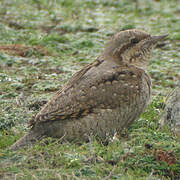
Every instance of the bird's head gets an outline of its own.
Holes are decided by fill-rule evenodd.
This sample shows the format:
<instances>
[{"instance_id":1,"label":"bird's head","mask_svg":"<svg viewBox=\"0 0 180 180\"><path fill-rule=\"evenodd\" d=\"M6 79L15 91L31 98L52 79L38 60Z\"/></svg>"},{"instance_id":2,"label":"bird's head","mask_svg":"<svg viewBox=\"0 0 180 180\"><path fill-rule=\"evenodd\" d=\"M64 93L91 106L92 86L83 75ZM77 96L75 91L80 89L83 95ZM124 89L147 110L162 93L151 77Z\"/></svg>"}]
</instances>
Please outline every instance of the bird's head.
<instances>
[{"instance_id":1,"label":"bird's head","mask_svg":"<svg viewBox=\"0 0 180 180\"><path fill-rule=\"evenodd\" d=\"M145 32L140 30L133 29L131 30L122 31L119 33L115 34L112 38L106 45L106 47L104 51L104 55L110 58L115 60L118 63L125 63L134 65L140 67L145 68L149 64L149 60L151 55L152 48L158 43L158 41L162 40L168 35L156 36L152 36L149 34Z\"/></svg>"}]
</instances>

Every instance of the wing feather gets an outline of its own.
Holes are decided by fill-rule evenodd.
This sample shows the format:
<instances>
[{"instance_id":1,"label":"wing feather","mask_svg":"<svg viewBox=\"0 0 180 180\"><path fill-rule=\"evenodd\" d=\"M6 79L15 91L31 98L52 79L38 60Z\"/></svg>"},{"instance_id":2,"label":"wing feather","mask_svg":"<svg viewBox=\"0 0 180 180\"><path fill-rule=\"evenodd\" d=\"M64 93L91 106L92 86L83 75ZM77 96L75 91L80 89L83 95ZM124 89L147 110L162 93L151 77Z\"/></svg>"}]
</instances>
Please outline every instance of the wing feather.
<instances>
[{"instance_id":1,"label":"wing feather","mask_svg":"<svg viewBox=\"0 0 180 180\"><path fill-rule=\"evenodd\" d=\"M92 112L95 108L108 109L112 109L118 106L122 106L122 104L129 103L128 99L131 94L136 94L140 92L141 84L140 80L145 71L139 70L135 67L119 66L120 65L113 66L113 64L100 63L100 61L95 61L95 62L87 66L74 75L63 89L55 94L49 102L45 106L37 115L34 121L30 122L30 125L33 125L39 122L43 122L53 120L60 120L78 118L85 116ZM111 68L108 67L111 66Z\"/></svg>"}]
</instances>

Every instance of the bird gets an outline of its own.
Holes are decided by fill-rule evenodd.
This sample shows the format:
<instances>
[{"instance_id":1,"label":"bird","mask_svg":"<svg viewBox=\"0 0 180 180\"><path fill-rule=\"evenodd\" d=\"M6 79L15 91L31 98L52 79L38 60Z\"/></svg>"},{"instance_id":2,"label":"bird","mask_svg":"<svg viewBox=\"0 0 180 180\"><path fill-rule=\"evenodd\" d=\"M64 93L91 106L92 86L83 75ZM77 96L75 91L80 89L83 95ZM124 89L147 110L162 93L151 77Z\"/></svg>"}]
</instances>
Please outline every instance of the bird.
<instances>
[{"instance_id":1,"label":"bird","mask_svg":"<svg viewBox=\"0 0 180 180\"><path fill-rule=\"evenodd\" d=\"M55 93L52 97L36 116L29 121L30 130L19 140L10 147L11 150L16 150L24 147L33 145L37 141L39 141L45 137L51 137L60 139L71 142L88 141L88 137L92 136L96 136L104 139L108 136L113 136L115 132L118 134L122 132L123 128L128 127L144 112L151 97L151 79L147 72L147 68L149 64L152 50L157 44L161 40L165 39L166 35L152 36L143 30L133 29L117 32L112 37L105 45L104 52L91 63L87 65L73 75L64 86L64 87Z\"/></svg>"}]
</instances>

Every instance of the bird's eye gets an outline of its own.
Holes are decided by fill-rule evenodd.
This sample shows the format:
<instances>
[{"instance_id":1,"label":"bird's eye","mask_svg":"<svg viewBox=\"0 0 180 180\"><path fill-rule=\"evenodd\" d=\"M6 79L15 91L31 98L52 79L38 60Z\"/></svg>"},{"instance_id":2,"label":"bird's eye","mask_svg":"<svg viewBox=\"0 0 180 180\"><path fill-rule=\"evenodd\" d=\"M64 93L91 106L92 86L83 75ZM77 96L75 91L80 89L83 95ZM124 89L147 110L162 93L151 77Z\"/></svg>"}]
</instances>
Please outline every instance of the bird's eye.
<instances>
[{"instance_id":1,"label":"bird's eye","mask_svg":"<svg viewBox=\"0 0 180 180\"><path fill-rule=\"evenodd\" d=\"M132 45L133 44L136 44L140 41L138 39L134 38L131 40Z\"/></svg>"}]
</instances>

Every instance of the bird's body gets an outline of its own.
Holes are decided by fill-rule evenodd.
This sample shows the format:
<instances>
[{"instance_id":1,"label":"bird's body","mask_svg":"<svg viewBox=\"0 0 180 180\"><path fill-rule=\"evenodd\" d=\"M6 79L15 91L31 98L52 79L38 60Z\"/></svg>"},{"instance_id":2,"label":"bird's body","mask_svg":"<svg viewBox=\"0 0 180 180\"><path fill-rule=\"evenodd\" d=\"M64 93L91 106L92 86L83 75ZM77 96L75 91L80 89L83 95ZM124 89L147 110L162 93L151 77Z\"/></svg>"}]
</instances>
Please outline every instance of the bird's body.
<instances>
[{"instance_id":1,"label":"bird's body","mask_svg":"<svg viewBox=\"0 0 180 180\"><path fill-rule=\"evenodd\" d=\"M72 77L62 90L58 91L38 114L30 122L31 128L30 132L12 146L11 149L16 149L22 146L33 143L33 142L46 136L61 138L71 141L74 140L86 140L91 133L105 139L106 135L112 135L116 132L121 132L122 128L126 127L139 117L140 115L145 109L150 98L151 90L151 81L149 75L145 72L153 44L153 42L150 35L142 31L134 30L119 32L109 42L101 56L78 72ZM151 41L149 46L146 41Z\"/></svg>"}]
</instances>

